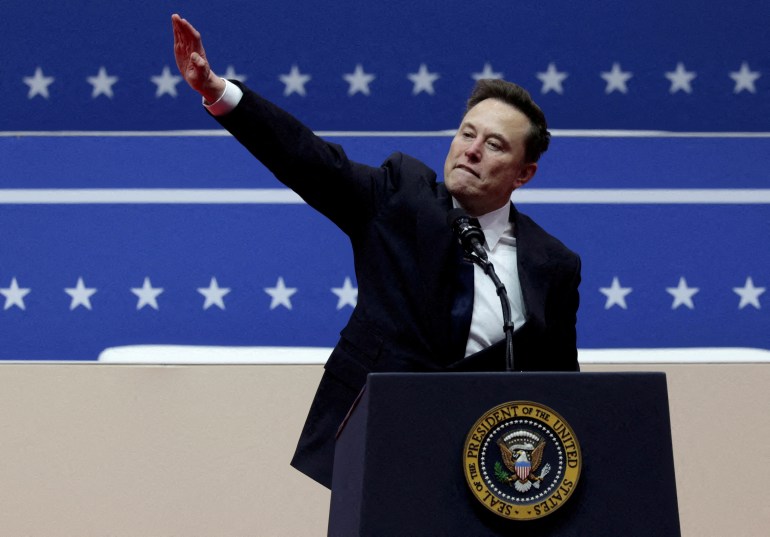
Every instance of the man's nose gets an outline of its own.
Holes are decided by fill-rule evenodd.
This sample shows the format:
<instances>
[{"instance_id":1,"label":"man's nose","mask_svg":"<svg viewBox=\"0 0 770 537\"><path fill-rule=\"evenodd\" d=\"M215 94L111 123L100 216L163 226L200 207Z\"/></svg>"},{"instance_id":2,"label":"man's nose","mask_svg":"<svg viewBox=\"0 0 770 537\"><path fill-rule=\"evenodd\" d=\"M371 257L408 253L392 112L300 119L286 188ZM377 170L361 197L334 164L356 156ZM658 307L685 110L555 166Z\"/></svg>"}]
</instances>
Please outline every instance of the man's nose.
<instances>
[{"instance_id":1,"label":"man's nose","mask_svg":"<svg viewBox=\"0 0 770 537\"><path fill-rule=\"evenodd\" d=\"M481 158L481 145L478 140L474 140L472 143L467 146L464 152L465 156L470 160L477 161Z\"/></svg>"}]
</instances>

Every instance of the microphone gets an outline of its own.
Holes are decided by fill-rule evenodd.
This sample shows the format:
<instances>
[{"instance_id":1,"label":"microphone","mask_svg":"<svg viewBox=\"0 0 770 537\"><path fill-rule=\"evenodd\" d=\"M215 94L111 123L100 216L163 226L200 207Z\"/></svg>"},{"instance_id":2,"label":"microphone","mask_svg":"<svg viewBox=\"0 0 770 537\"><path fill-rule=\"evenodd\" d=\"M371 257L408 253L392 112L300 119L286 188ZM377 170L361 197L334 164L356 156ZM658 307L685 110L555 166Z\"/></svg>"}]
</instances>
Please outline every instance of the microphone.
<instances>
[{"instance_id":1,"label":"microphone","mask_svg":"<svg viewBox=\"0 0 770 537\"><path fill-rule=\"evenodd\" d=\"M488 257L483 245L485 241L483 232L478 226L473 224L470 218L461 207L450 210L447 216L447 222L459 240L465 251L470 255L475 255L486 263L488 261Z\"/></svg>"}]
</instances>

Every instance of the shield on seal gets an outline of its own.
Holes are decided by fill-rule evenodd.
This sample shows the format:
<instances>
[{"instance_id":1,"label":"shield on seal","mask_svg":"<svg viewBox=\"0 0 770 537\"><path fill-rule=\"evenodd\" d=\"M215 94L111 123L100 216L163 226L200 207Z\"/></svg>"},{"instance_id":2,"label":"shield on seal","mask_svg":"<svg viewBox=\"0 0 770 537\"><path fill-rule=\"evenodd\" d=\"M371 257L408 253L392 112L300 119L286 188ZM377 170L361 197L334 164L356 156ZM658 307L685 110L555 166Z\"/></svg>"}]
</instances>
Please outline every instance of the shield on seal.
<instances>
[{"instance_id":1,"label":"shield on seal","mask_svg":"<svg viewBox=\"0 0 770 537\"><path fill-rule=\"evenodd\" d=\"M522 453L515 463L515 469L516 473L521 481L526 481L530 473L531 468L531 464L524 453Z\"/></svg>"}]
</instances>

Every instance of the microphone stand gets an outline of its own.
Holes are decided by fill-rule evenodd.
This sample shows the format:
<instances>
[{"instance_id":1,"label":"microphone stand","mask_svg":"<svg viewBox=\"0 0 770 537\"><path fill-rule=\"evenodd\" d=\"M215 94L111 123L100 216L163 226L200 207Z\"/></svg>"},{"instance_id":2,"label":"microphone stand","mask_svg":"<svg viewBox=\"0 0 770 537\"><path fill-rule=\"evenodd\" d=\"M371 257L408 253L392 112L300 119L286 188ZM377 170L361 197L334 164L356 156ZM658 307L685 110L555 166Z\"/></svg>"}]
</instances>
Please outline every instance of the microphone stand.
<instances>
[{"instance_id":1,"label":"microphone stand","mask_svg":"<svg viewBox=\"0 0 770 537\"><path fill-rule=\"evenodd\" d=\"M482 259L479 255L472 253L468 257L483 270L492 281L496 289L497 294L500 298L503 315L503 325L506 341L506 371L511 372L515 371L514 364L513 337L514 325L511 319L511 308L509 299L504 285L497 275L491 262L486 259Z\"/></svg>"}]
</instances>

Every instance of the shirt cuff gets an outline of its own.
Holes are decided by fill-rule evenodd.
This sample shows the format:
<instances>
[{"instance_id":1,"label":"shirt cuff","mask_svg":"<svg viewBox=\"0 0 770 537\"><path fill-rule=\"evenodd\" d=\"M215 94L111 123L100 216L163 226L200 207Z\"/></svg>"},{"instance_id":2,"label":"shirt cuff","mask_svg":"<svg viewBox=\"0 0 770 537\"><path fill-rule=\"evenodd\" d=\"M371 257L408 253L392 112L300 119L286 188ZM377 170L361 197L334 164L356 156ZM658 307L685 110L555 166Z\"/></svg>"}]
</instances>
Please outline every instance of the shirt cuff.
<instances>
[{"instance_id":1,"label":"shirt cuff","mask_svg":"<svg viewBox=\"0 0 770 537\"><path fill-rule=\"evenodd\" d=\"M237 86L228 80L224 79L225 83L225 90L221 96L213 103L207 103L204 98L203 103L204 107L214 116L222 116L232 111L239 103L243 96L243 91Z\"/></svg>"}]
</instances>

